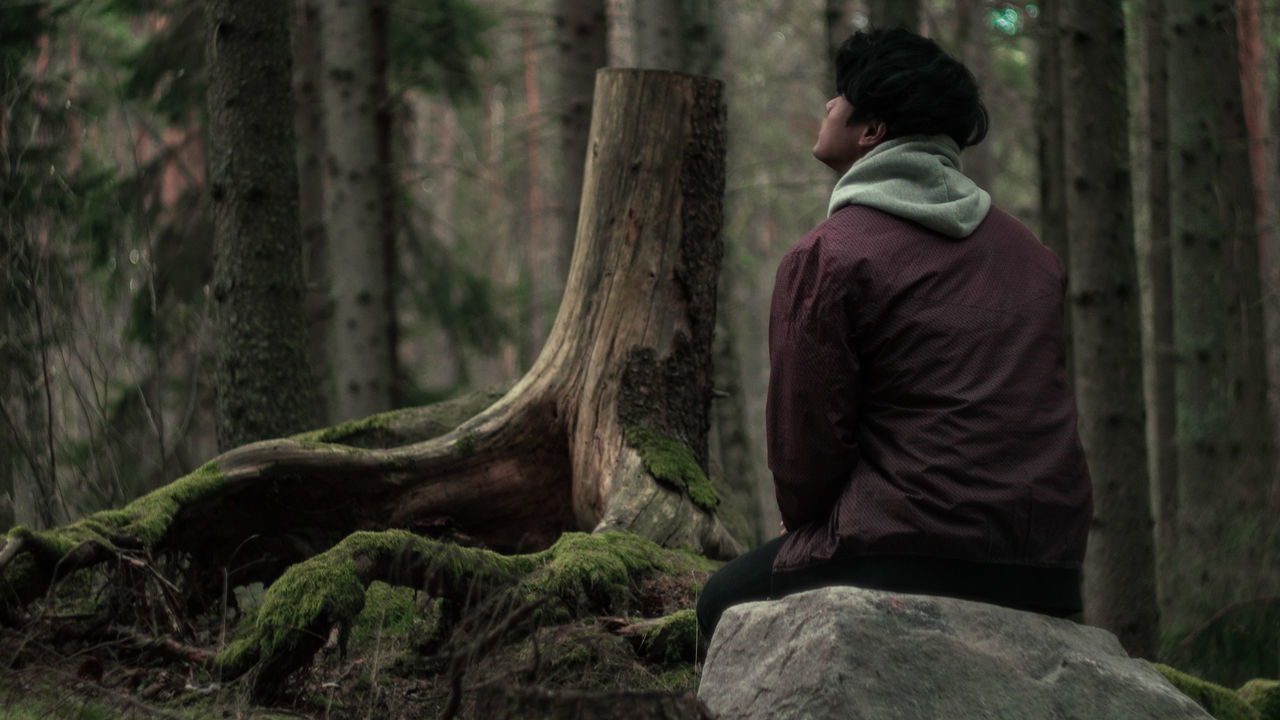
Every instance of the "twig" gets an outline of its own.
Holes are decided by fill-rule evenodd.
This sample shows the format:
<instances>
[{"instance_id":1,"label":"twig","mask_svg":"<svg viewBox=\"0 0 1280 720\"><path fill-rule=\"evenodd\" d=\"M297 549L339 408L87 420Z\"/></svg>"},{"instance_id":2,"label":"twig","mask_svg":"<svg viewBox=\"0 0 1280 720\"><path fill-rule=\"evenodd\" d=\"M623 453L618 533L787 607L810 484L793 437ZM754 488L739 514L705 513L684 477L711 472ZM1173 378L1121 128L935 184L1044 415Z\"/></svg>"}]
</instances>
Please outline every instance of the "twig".
<instances>
[{"instance_id":1,"label":"twig","mask_svg":"<svg viewBox=\"0 0 1280 720\"><path fill-rule=\"evenodd\" d=\"M33 301L40 353L46 409L46 420L45 425L49 467L48 480L48 487L43 489L41 494L44 507L38 509L47 528L56 525L53 516L53 502L56 496L60 500L57 484L56 467L56 452L53 426L54 422L52 393L48 363L48 349L46 343L42 311L33 271L31 279L33 287Z\"/></svg>"},{"instance_id":2,"label":"twig","mask_svg":"<svg viewBox=\"0 0 1280 720\"><path fill-rule=\"evenodd\" d=\"M212 656L210 651L178 642L170 638L149 636L127 627L113 624L107 627L105 632L122 640L127 641L137 646L141 649L155 651L172 659L183 661L198 666L203 666L207 664Z\"/></svg>"}]
</instances>

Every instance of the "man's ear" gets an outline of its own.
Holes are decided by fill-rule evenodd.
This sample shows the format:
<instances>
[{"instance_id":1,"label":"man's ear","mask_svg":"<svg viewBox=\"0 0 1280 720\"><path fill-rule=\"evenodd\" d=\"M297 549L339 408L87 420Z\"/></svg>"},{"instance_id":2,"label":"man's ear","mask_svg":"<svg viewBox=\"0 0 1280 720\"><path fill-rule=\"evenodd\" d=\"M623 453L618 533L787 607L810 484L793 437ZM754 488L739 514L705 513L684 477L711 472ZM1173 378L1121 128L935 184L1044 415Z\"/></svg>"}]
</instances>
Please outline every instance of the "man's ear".
<instances>
[{"instance_id":1,"label":"man's ear","mask_svg":"<svg viewBox=\"0 0 1280 720\"><path fill-rule=\"evenodd\" d=\"M883 121L875 120L870 120L864 127L863 133L859 136L858 141L859 146L866 148L871 148L877 145L884 140L887 133L887 125Z\"/></svg>"}]
</instances>

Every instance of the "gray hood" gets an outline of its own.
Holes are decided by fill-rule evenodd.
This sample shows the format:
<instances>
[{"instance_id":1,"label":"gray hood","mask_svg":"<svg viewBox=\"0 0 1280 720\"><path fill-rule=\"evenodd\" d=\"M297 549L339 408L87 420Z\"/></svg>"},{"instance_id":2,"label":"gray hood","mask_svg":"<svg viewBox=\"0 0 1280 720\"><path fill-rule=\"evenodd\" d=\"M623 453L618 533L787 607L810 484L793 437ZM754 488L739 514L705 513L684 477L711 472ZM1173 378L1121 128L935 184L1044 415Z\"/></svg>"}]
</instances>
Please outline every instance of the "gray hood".
<instances>
[{"instance_id":1,"label":"gray hood","mask_svg":"<svg viewBox=\"0 0 1280 720\"><path fill-rule=\"evenodd\" d=\"M883 142L854 164L838 181L832 193L828 216L847 204L868 206L916 223L954 239L961 239L971 234L986 216L991 204L990 196L959 170L959 146L948 136L912 135Z\"/></svg>"}]
</instances>

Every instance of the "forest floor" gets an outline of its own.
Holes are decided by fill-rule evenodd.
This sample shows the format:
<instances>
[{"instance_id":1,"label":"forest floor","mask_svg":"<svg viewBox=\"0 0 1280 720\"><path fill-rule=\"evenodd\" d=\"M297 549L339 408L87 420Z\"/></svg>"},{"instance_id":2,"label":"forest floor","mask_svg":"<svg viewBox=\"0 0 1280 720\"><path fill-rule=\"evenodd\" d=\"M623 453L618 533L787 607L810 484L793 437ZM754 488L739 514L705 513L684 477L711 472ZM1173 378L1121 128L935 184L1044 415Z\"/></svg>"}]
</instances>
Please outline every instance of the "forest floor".
<instances>
[{"instance_id":1,"label":"forest floor","mask_svg":"<svg viewBox=\"0 0 1280 720\"><path fill-rule=\"evenodd\" d=\"M220 684L201 661L213 656L235 618L208 617L183 622L185 640L173 642L173 634L144 629L143 624L158 628L164 623L133 620L126 628L111 623L99 613L78 615L46 608L46 615L22 628L0 628L0 718L7 720L98 720L162 718L260 720L283 718L365 719L477 717L476 701L519 688L537 688L551 692L651 690L669 692L694 691L705 647L695 627L669 647L651 647L633 632L646 619L668 616L692 608L707 572L653 577L630 589L632 617L586 616L546 625L486 648L456 637L427 650L433 613L431 603L412 590L376 584L369 589L366 607L350 629L345 656L336 646L321 651L308 669L295 674L283 696L268 707L252 703L246 678Z\"/></svg>"}]
</instances>

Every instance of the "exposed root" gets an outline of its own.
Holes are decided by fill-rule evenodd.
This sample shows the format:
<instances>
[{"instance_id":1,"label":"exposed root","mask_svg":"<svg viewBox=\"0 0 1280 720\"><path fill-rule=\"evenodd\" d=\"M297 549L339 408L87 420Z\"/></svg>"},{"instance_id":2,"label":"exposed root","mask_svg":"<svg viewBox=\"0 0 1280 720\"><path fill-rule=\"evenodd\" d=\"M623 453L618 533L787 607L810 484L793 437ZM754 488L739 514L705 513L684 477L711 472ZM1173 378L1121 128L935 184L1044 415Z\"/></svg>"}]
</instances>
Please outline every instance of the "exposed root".
<instances>
[{"instance_id":1,"label":"exposed root","mask_svg":"<svg viewBox=\"0 0 1280 720\"><path fill-rule=\"evenodd\" d=\"M493 627L505 628L497 637L510 637L528 629L525 621L545 612L558 617L625 607L629 587L645 574L708 568L707 560L662 548L631 533L584 534L570 532L545 551L512 556L420 538L404 531L354 534L330 550L291 568L269 589L255 619L242 636L215 659L215 668L228 680L253 670L253 693L260 701L274 698L292 673L310 664L315 653L324 645L333 627L349 625L364 607L365 590L374 580L419 588L458 607L480 608L491 621L488 631L468 630L468 637L489 638ZM474 654L487 647L482 643L468 651Z\"/></svg>"}]
</instances>

